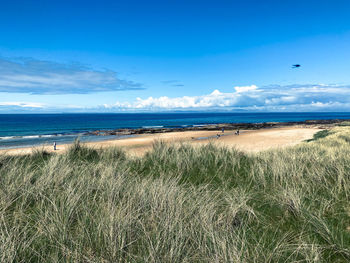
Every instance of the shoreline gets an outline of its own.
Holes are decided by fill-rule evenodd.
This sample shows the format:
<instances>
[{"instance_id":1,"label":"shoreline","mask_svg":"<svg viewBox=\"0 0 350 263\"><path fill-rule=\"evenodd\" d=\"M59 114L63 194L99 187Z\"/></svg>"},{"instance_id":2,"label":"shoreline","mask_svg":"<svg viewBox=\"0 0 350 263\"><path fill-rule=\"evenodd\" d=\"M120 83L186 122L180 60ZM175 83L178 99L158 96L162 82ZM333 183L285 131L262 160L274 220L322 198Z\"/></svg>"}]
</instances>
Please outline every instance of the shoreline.
<instances>
[{"instance_id":1,"label":"shoreline","mask_svg":"<svg viewBox=\"0 0 350 263\"><path fill-rule=\"evenodd\" d=\"M350 119L317 119L315 120L296 121L284 122L272 122L250 123L229 123L207 124L193 126L179 127L169 127L129 128L118 129L108 130L97 130L85 133L83 134L86 135L107 136L108 135L140 135L145 134L164 133L173 132L196 131L212 131L219 130L223 129L228 131L237 130L255 130L268 128L281 127L287 127L299 125L311 126L316 125L324 125L327 127L330 125L337 124L343 122L350 121Z\"/></svg>"},{"instance_id":2,"label":"shoreline","mask_svg":"<svg viewBox=\"0 0 350 263\"><path fill-rule=\"evenodd\" d=\"M116 138L111 138L92 141L86 141L81 143L90 147L102 147L115 146L124 148L128 151L137 154L137 147L143 151L149 150L150 146L157 140L162 140L176 142L184 142L188 141L192 144L202 144L210 141L221 142L225 141L227 146L233 146L244 150L256 152L270 147L290 145L295 143L289 141L285 141L281 143L274 143L274 137L270 138L270 143L261 143L262 138L255 147L245 141L245 147L241 147L242 142L239 142L235 139L227 140L227 135L233 135L235 131L239 130L244 133L252 134L252 132L272 130L276 131L285 129L294 130L303 129L306 136L304 140L312 138L309 132L306 132L305 129L312 129L312 136L317 130L330 128L338 124L346 121L350 121L350 119L322 119L318 120L311 120L287 122L273 122L251 123L230 123L208 124L184 127L167 128L161 127L128 129L98 130L84 133L83 136L114 137ZM12 155L23 154L29 154L38 149L44 149L44 151L61 153L62 151L66 151L73 142L66 142L58 144L58 151L53 151L51 144L45 143L29 146L19 146L0 149L0 154L8 154ZM224 135L219 140L215 140L217 134ZM297 142L302 141L296 137ZM221 133L224 128L225 134ZM279 137L279 134L274 135Z\"/></svg>"},{"instance_id":3,"label":"shoreline","mask_svg":"<svg viewBox=\"0 0 350 263\"><path fill-rule=\"evenodd\" d=\"M101 129L89 131L82 131L74 133L63 133L41 134L19 135L8 135L0 138L9 138L13 139L26 138L52 138L64 136L115 136L136 135L160 133L189 131L210 131L223 129L228 131L233 130L253 130L277 127L286 127L298 125L312 126L313 125L324 125L328 126L333 124L337 124L343 122L350 122L350 119L317 119L313 120L298 121L282 122L266 122L228 123L205 124L191 125L187 125L182 127L178 126L171 127L155 126L136 128Z\"/></svg>"},{"instance_id":4,"label":"shoreline","mask_svg":"<svg viewBox=\"0 0 350 263\"><path fill-rule=\"evenodd\" d=\"M235 129L227 130L223 133L221 129L208 129L208 127L199 127L203 129L194 130L158 132L150 133L136 134L131 137L121 139L115 138L116 139L103 140L95 142L82 142L83 145L97 149L112 147L119 147L125 150L128 154L136 156L142 156L147 152L152 149L154 143L160 141L177 144L188 143L194 146L204 145L210 143L220 146L224 146L234 148L246 152L256 152L266 150L273 148L280 148L295 145L306 140L311 139L316 132L326 128L332 127L332 124L318 124L311 123L308 125L279 125L278 127L276 122L270 126L265 128L251 129L240 129L240 135L235 135ZM13 155L23 155L30 154L38 150L43 150L47 152L60 154L66 152L73 143L58 144L56 152L51 145L42 145L34 147L24 147L12 149L1 149L0 154Z\"/></svg>"}]
</instances>

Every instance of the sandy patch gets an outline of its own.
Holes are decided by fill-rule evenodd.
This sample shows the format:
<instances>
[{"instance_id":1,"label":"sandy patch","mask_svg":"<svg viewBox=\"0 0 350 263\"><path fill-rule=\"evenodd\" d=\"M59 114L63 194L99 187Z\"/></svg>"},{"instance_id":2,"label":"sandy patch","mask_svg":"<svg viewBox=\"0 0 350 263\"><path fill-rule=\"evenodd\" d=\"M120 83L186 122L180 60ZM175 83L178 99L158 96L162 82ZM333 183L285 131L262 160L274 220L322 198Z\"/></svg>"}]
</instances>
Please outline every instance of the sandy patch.
<instances>
[{"instance_id":1,"label":"sandy patch","mask_svg":"<svg viewBox=\"0 0 350 263\"><path fill-rule=\"evenodd\" d=\"M220 131L195 131L175 132L155 134L145 135L141 135L134 137L122 139L97 142L90 142L84 144L90 147L101 148L113 146L122 147L130 154L139 156L151 149L154 142L160 140L171 143L188 142L195 145L205 144L209 142L230 147L234 147L243 151L252 152L295 145L305 140L312 138L314 133L321 129L314 127L310 128L295 126L297 127L289 127L254 130L242 130L239 135L235 135L233 131L227 131L223 133ZM34 148L21 148L4 150L0 150L0 154L9 154L13 155L24 154L28 154L32 152L36 149L45 149L46 151L53 152L53 146L42 146ZM64 153L70 145L66 144L64 145L57 145L57 153ZM216 134L221 134L218 139Z\"/></svg>"}]
</instances>

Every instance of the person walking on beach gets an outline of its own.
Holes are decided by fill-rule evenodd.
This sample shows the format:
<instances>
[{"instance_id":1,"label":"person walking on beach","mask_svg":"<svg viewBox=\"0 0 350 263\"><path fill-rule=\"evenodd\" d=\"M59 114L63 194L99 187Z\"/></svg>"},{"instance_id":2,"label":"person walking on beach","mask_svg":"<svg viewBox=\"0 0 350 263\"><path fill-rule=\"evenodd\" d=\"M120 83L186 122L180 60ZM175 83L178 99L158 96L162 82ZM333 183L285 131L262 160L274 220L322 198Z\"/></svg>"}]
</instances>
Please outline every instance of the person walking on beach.
<instances>
[{"instance_id":1,"label":"person walking on beach","mask_svg":"<svg viewBox=\"0 0 350 263\"><path fill-rule=\"evenodd\" d=\"M55 140L53 146L54 150L56 150L56 142Z\"/></svg>"},{"instance_id":2,"label":"person walking on beach","mask_svg":"<svg viewBox=\"0 0 350 263\"><path fill-rule=\"evenodd\" d=\"M222 133L224 133L224 128L222 128Z\"/></svg>"}]
</instances>

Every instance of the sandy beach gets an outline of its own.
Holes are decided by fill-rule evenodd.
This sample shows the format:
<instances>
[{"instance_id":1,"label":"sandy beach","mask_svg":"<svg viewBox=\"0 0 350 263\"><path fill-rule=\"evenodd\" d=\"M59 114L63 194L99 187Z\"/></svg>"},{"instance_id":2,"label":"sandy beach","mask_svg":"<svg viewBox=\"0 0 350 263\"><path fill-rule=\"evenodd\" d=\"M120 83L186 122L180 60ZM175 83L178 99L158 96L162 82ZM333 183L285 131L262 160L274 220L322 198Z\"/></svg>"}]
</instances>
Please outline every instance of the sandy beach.
<instances>
[{"instance_id":1,"label":"sandy beach","mask_svg":"<svg viewBox=\"0 0 350 263\"><path fill-rule=\"evenodd\" d=\"M194 131L174 132L138 135L137 136L123 139L109 140L97 142L89 142L84 144L90 147L98 148L102 148L114 146L123 148L131 155L141 156L152 148L152 144L158 140L164 141L170 143L190 143L194 145L199 145L211 142L221 146L234 147L240 150L250 152L255 152L270 149L295 145L305 140L312 138L314 133L320 130L318 127L312 127L295 126L291 127L286 127L265 129L253 130L241 130L239 135L235 135L235 131L226 131L222 134L221 130L211 131ZM52 146L41 146L33 148L21 148L0 150L0 154L8 154L13 155L24 154L28 154L32 152L36 149L43 149L49 152L54 152ZM70 144L57 145L56 153L63 153L69 148ZM219 139L216 134L220 135Z\"/></svg>"}]
</instances>

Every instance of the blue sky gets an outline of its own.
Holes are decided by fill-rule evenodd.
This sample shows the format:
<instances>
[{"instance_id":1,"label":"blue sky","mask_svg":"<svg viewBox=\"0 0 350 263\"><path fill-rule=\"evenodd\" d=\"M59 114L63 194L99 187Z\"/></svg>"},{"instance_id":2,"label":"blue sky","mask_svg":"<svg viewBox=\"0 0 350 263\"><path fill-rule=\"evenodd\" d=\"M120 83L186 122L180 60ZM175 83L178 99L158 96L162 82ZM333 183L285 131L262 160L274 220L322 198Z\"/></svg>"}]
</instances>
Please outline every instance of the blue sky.
<instances>
[{"instance_id":1,"label":"blue sky","mask_svg":"<svg viewBox=\"0 0 350 263\"><path fill-rule=\"evenodd\" d=\"M3 0L0 4L0 113L29 112L98 112L202 110L216 111L350 111L350 2L337 0L291 0L191 1L132 1L29 1ZM299 69L290 68L294 64L302 64Z\"/></svg>"}]
</instances>

